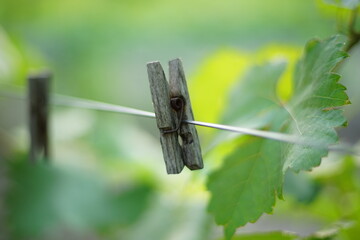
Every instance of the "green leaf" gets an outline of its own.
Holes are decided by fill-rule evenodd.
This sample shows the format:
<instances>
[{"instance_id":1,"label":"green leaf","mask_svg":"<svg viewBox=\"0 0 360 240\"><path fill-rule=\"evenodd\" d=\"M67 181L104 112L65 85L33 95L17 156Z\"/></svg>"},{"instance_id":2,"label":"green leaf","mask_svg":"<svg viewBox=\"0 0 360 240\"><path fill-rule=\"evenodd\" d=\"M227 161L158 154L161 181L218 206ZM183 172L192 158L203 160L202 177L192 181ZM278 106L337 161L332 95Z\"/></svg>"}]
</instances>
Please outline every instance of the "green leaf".
<instances>
[{"instance_id":1,"label":"green leaf","mask_svg":"<svg viewBox=\"0 0 360 240\"><path fill-rule=\"evenodd\" d=\"M243 81L231 91L231 95L228 101L228 107L223 116L223 121L225 124L238 125L240 124L244 127L261 128L273 121L279 107L278 101L276 93L277 83L285 70L285 62L277 62L275 63L263 66L257 66L251 69L246 75Z\"/></svg>"},{"instance_id":2,"label":"green leaf","mask_svg":"<svg viewBox=\"0 0 360 240\"><path fill-rule=\"evenodd\" d=\"M291 121L286 132L292 134L297 134L315 139L324 144L334 144L337 140L337 134L334 127L346 125L346 120L338 107L350 103L348 97L345 92L346 88L342 85L338 83L340 76L331 72L334 67L343 59L347 57L347 53L340 51L344 43L339 43L338 38L334 37L325 41L313 40L308 43L303 57L300 61L295 72L294 87L294 94L288 106L283 106L289 114L289 118L285 121ZM284 151L284 157L285 161L284 170L291 168L297 172L301 170L308 170L320 164L321 158L327 155L326 149L316 149L301 145L287 145Z\"/></svg>"},{"instance_id":3,"label":"green leaf","mask_svg":"<svg viewBox=\"0 0 360 240\"><path fill-rule=\"evenodd\" d=\"M279 160L281 156L279 151L275 151L272 149L279 149L279 142L252 137L244 138L237 150L227 157L222 167L217 171L212 174L208 183L208 188L212 193L212 197L209 206L209 211L215 215L216 224L225 225L225 235L229 238L234 234L237 227L244 225L248 222L254 222L265 212L270 214L275 203L276 195L281 196L281 189L283 176L281 163Z\"/></svg>"},{"instance_id":4,"label":"green leaf","mask_svg":"<svg viewBox=\"0 0 360 240\"><path fill-rule=\"evenodd\" d=\"M253 137L249 137L244 139L240 139L239 147L227 157L222 167L211 175L208 184L208 189L213 193L209 208L210 212L214 213L217 224L225 225L225 231L227 236L232 236L239 225L244 225L248 222L254 222L265 212L270 213L275 202L277 192L281 197L282 171L282 165L280 161L281 152L272 150L280 147L278 142ZM257 67L253 68L242 82L241 86L235 89L240 93L231 98L230 102L234 105L238 102L240 110L233 113L229 112L225 118L229 122L235 115L240 115L237 121L247 123L254 118L262 119L257 124L263 127L271 121L285 113L278 106L275 102L276 96L276 81L280 78L281 74L284 69L284 64L271 64L261 67ZM258 87L264 80L262 79L266 79L265 87ZM236 96L245 98L244 104L240 99L236 99Z\"/></svg>"},{"instance_id":5,"label":"green leaf","mask_svg":"<svg viewBox=\"0 0 360 240\"><path fill-rule=\"evenodd\" d=\"M348 98L344 91L345 87L338 83L339 76L330 72L347 55L341 51L343 44L335 37L334 37L324 41L312 40L307 44L304 56L298 64L294 79L294 93L288 104L279 102L275 92L276 80L280 78L283 65L277 64L269 64L262 67L255 67L241 83L237 89L240 94L238 106L242 110L238 112L238 124L245 123L263 114L268 116L262 127L274 131L280 131L292 134L296 134L317 139L322 143L331 144L337 142L337 137L334 127L345 125L346 121L338 107L348 103ZM208 183L208 188L212 194L209 206L209 211L214 214L216 222L224 226L226 237L230 239L237 227L256 221L263 213L271 213L277 196L282 199L283 176L286 171L290 167L293 171L308 170L320 164L321 158L327 154L326 150L296 145L285 144L269 140L252 137L242 137L239 141L239 147L226 158L222 167L211 174ZM241 101L241 95L245 95L246 106ZM234 109L237 102L233 101L232 108ZM248 101L253 93L253 101ZM231 119L236 119L236 113ZM249 113L249 119L245 118Z\"/></svg>"}]
</instances>

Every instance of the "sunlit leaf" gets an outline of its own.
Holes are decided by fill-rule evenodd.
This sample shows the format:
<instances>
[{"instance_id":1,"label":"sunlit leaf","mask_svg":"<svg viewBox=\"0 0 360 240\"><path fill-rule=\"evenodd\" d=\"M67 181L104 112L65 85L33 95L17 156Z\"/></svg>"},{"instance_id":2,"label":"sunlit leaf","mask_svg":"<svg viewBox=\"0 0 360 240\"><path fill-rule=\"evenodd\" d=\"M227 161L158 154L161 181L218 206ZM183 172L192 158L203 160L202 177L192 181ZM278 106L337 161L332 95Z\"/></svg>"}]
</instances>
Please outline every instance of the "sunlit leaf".
<instances>
[{"instance_id":1,"label":"sunlit leaf","mask_svg":"<svg viewBox=\"0 0 360 240\"><path fill-rule=\"evenodd\" d=\"M240 93L228 99L227 95L236 80L243 76L244 74L252 64L262 64L269 61L276 63L288 63L285 71L281 75L280 81L276 79L275 87L278 94L279 98L285 100L289 99L292 93L292 75L295 64L300 54L300 49L292 46L269 45L258 51L254 54L240 52L232 49L222 50L207 58L200 68L190 80L190 84L194 111L199 119L210 121L217 121L223 109L234 110L234 98L239 98ZM226 118L225 123L231 123ZM232 92L237 92L232 89ZM251 93L244 93L248 95Z\"/></svg>"},{"instance_id":2,"label":"sunlit leaf","mask_svg":"<svg viewBox=\"0 0 360 240\"><path fill-rule=\"evenodd\" d=\"M255 57L255 63L259 64L263 64L265 62L275 62L273 63L286 62L287 66L277 83L277 94L280 101L286 101L290 99L293 93L293 74L296 64L298 60L301 55L301 48L299 47L283 45L276 45L272 44L272 45L267 46L263 49L259 50Z\"/></svg>"},{"instance_id":3,"label":"sunlit leaf","mask_svg":"<svg viewBox=\"0 0 360 240\"><path fill-rule=\"evenodd\" d=\"M237 51L229 49L225 50L221 50L208 58L206 60L195 74L190 80L190 90L193 107L197 119L205 120L210 122L214 122L218 120L218 117L224 106L226 99L226 95L230 87L241 75L249 64L249 58L247 54L243 54Z\"/></svg>"}]
</instances>

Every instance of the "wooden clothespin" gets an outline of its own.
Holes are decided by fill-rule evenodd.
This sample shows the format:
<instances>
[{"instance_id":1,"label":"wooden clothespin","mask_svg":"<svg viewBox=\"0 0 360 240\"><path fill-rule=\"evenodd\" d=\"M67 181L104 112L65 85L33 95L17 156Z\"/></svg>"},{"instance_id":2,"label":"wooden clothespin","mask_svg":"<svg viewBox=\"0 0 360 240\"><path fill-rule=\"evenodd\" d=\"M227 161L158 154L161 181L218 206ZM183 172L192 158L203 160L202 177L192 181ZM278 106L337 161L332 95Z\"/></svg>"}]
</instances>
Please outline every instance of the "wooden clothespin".
<instances>
[{"instance_id":1,"label":"wooden clothespin","mask_svg":"<svg viewBox=\"0 0 360 240\"><path fill-rule=\"evenodd\" d=\"M176 113L179 119L184 120L194 120L194 118L187 86L185 75L183 68L182 63L180 59L174 59L169 62L169 71L170 95L171 99L182 99L183 103L183 108L181 112L179 111ZM184 162L187 167L191 170L203 169L203 163L201 151L200 142L198 136L197 131L194 125L186 124L181 124L180 126L179 133L182 140L182 148L184 156Z\"/></svg>"},{"instance_id":2,"label":"wooden clothespin","mask_svg":"<svg viewBox=\"0 0 360 240\"><path fill-rule=\"evenodd\" d=\"M40 159L45 159L45 161L48 161L50 156L49 145L48 126L49 90L51 75L48 73L39 73L41 74L32 75L28 77L28 98L29 106L28 104L29 117L30 139L30 151L29 158L30 162L34 163Z\"/></svg>"},{"instance_id":3,"label":"wooden clothespin","mask_svg":"<svg viewBox=\"0 0 360 240\"><path fill-rule=\"evenodd\" d=\"M193 120L193 115L185 77L181 62L178 58L169 62L169 66L170 86L167 81L163 70L159 62L148 63L147 66L151 92L156 117L157 125L160 131L160 139L167 171L168 174L180 174L185 164L189 169L194 170L203 168L203 164L199 139L195 127L184 123L183 120ZM179 141L179 134L181 138L181 144Z\"/></svg>"}]
</instances>

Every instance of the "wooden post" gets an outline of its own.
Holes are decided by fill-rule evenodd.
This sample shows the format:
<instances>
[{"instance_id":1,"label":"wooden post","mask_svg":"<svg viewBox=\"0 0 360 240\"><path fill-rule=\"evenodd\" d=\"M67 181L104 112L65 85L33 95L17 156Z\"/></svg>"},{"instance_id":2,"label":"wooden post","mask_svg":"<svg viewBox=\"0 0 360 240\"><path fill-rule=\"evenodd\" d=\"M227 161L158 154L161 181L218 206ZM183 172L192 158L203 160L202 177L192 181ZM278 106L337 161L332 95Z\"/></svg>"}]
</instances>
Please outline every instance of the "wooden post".
<instances>
[{"instance_id":1,"label":"wooden post","mask_svg":"<svg viewBox=\"0 0 360 240\"><path fill-rule=\"evenodd\" d=\"M48 124L48 114L49 96L50 74L46 73L40 73L42 74L33 75L28 77L28 98L29 106L28 104L29 116L30 140L30 151L29 158L30 162L34 163L43 157L48 162L50 155L49 147Z\"/></svg>"},{"instance_id":2,"label":"wooden post","mask_svg":"<svg viewBox=\"0 0 360 240\"><path fill-rule=\"evenodd\" d=\"M170 100L169 87L162 67L159 62L152 62L147 64L147 68L153 104L156 117L157 125L160 131L160 140L167 171L168 174L177 174L181 172L184 166L183 158L182 154L182 150L178 140L178 135L177 131L165 133L165 132L171 130L176 129L177 119L176 111L173 110L170 104Z\"/></svg>"},{"instance_id":3,"label":"wooden post","mask_svg":"<svg viewBox=\"0 0 360 240\"><path fill-rule=\"evenodd\" d=\"M183 111L182 118L188 120L194 120L193 112L192 111L190 97L188 91L186 80L181 60L179 59L175 59L169 62L169 76L170 94L171 98L177 97L181 97L184 101L184 107ZM194 125L186 124L182 124L179 130L182 141L182 146L184 157L184 162L187 167L192 170L203 169L203 163L200 144L198 136L197 131ZM181 112L177 112L178 116L180 116Z\"/></svg>"}]
</instances>

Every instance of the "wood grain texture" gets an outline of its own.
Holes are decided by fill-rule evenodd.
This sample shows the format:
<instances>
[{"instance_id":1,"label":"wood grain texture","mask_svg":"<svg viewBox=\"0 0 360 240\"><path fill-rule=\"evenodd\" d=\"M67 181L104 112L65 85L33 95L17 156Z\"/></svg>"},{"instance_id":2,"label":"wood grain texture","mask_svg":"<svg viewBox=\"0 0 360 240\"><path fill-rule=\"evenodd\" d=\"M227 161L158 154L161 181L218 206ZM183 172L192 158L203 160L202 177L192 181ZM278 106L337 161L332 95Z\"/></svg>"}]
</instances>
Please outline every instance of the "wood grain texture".
<instances>
[{"instance_id":1,"label":"wood grain texture","mask_svg":"<svg viewBox=\"0 0 360 240\"><path fill-rule=\"evenodd\" d=\"M185 76L181 60L179 59L175 59L169 62L169 75L170 93L171 97L182 97L185 103L183 116L183 120L194 120L193 112L191 106L190 96L189 95ZM194 125L186 124L182 124L179 131L182 141L182 146L184 158L184 162L187 167L192 170L203 169L203 164L200 143L197 131ZM177 113L179 118L180 113Z\"/></svg>"},{"instance_id":2,"label":"wood grain texture","mask_svg":"<svg viewBox=\"0 0 360 240\"><path fill-rule=\"evenodd\" d=\"M164 131L174 129L176 126L176 112L171 108L170 101L170 95L168 83L165 77L164 71L159 62L152 62L147 64L147 68L149 80L152 99L158 128L160 129L160 140L167 171L168 174L177 174L181 172L184 167L184 163L182 154L182 150L178 140L178 132L168 133L164 134Z\"/></svg>"},{"instance_id":3,"label":"wood grain texture","mask_svg":"<svg viewBox=\"0 0 360 240\"><path fill-rule=\"evenodd\" d=\"M37 75L29 76L28 81L29 118L30 138L30 151L29 158L30 162L35 162L38 160L43 159L46 161L50 159L49 141L48 124L49 98L50 74L46 73L42 73Z\"/></svg>"}]
</instances>

